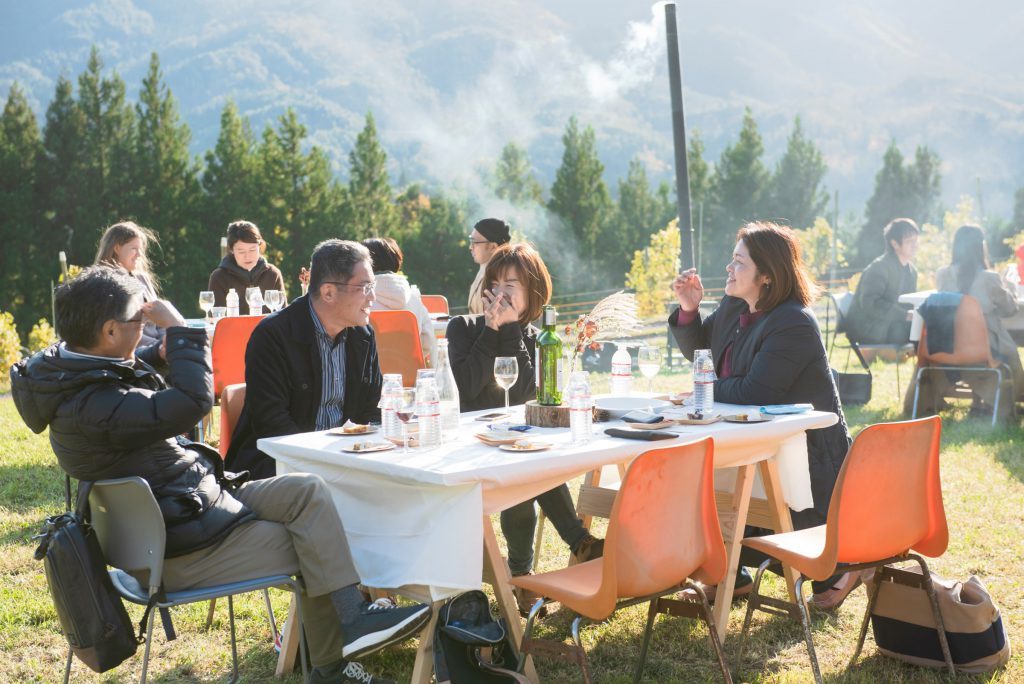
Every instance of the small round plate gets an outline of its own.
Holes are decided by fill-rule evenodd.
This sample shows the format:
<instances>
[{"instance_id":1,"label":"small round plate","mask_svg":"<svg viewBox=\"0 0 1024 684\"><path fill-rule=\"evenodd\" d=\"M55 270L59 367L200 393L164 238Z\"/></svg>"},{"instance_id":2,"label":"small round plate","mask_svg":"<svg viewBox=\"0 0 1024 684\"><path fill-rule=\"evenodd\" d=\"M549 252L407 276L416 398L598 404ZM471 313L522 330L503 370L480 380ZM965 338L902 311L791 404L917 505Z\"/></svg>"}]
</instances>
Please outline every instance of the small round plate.
<instances>
[{"instance_id":1,"label":"small round plate","mask_svg":"<svg viewBox=\"0 0 1024 684\"><path fill-rule=\"evenodd\" d=\"M386 437L387 440L396 446L400 447L404 447L404 440L400 437ZM414 434L410 432L409 441L409 448L418 448L419 444L418 437Z\"/></svg>"},{"instance_id":2,"label":"small round plate","mask_svg":"<svg viewBox=\"0 0 1024 684\"><path fill-rule=\"evenodd\" d=\"M652 398L671 402L673 405L680 406L687 404L692 404L692 391L688 392L682 392L671 394L658 395Z\"/></svg>"},{"instance_id":3,"label":"small round plate","mask_svg":"<svg viewBox=\"0 0 1024 684\"><path fill-rule=\"evenodd\" d=\"M490 430L473 433L475 437L486 444L493 445L508 445L524 438L522 433L513 431Z\"/></svg>"},{"instance_id":4,"label":"small round plate","mask_svg":"<svg viewBox=\"0 0 1024 684\"><path fill-rule=\"evenodd\" d=\"M546 450L554 446L550 443L542 442L530 442L528 446L518 446L514 443L508 444L501 444L499 448L506 451L521 452L530 452Z\"/></svg>"},{"instance_id":5,"label":"small round plate","mask_svg":"<svg viewBox=\"0 0 1024 684\"><path fill-rule=\"evenodd\" d=\"M391 450L395 448L395 443L374 441L372 442L357 442L353 444L344 446L341 450L348 453L370 453Z\"/></svg>"},{"instance_id":6,"label":"small round plate","mask_svg":"<svg viewBox=\"0 0 1024 684\"><path fill-rule=\"evenodd\" d=\"M374 425L352 425L347 428L344 426L328 430L326 434L333 436L359 436L371 434L378 432L379 428Z\"/></svg>"},{"instance_id":7,"label":"small round plate","mask_svg":"<svg viewBox=\"0 0 1024 684\"><path fill-rule=\"evenodd\" d=\"M732 415L728 415L723 418L726 422L742 424L750 424L767 422L771 421L771 417L764 415L736 414Z\"/></svg>"},{"instance_id":8,"label":"small round plate","mask_svg":"<svg viewBox=\"0 0 1024 684\"><path fill-rule=\"evenodd\" d=\"M676 421L671 419L666 419L656 423L641 423L625 422L626 425L631 428L641 430L658 430L676 425Z\"/></svg>"},{"instance_id":9,"label":"small round plate","mask_svg":"<svg viewBox=\"0 0 1024 684\"><path fill-rule=\"evenodd\" d=\"M669 407L672 403L660 399L628 396L624 397L614 396L599 397L594 400L594 406L599 410L607 411L611 418L617 419L632 410L655 410Z\"/></svg>"}]
</instances>

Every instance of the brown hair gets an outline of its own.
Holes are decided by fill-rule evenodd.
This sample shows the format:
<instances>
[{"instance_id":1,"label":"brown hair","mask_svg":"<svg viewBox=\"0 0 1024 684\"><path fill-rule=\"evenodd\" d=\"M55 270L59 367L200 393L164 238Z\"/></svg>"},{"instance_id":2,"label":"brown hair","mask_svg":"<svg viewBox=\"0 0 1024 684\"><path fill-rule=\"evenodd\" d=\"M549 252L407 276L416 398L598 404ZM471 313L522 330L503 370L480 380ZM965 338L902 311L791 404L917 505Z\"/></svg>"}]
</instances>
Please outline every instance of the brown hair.
<instances>
[{"instance_id":1,"label":"brown hair","mask_svg":"<svg viewBox=\"0 0 1024 684\"><path fill-rule=\"evenodd\" d=\"M404 258L402 251L394 239L387 237L366 238L360 243L369 250L373 264L372 269L375 274L391 272L398 273L401 269Z\"/></svg>"},{"instance_id":2,"label":"brown hair","mask_svg":"<svg viewBox=\"0 0 1024 684\"><path fill-rule=\"evenodd\" d=\"M552 286L550 275L541 257L535 248L528 243L518 243L501 245L494 253L486 266L483 281L485 287L489 287L509 269L515 269L523 283L527 293L527 301L526 310L521 314L519 322L524 325L539 318L542 312L542 307L550 301Z\"/></svg>"},{"instance_id":3,"label":"brown hair","mask_svg":"<svg viewBox=\"0 0 1024 684\"><path fill-rule=\"evenodd\" d=\"M226 231L228 248L230 251L237 242L243 242L260 245L260 253L263 254L266 250L266 244L262 237L260 230L254 223L244 220L238 220L229 224Z\"/></svg>"},{"instance_id":4,"label":"brown hair","mask_svg":"<svg viewBox=\"0 0 1024 684\"><path fill-rule=\"evenodd\" d=\"M768 276L769 282L764 285L756 306L759 311L769 311L790 298L806 307L820 295L820 289L804 265L798 240L791 228L769 222L752 222L743 226L737 233L737 241L743 241L760 275Z\"/></svg>"},{"instance_id":5,"label":"brown hair","mask_svg":"<svg viewBox=\"0 0 1024 684\"><path fill-rule=\"evenodd\" d=\"M101 237L95 258L94 264L125 270L117 261L115 257L115 247L120 247L137 238L141 241L141 249L134 273L142 274L147 277L155 292L158 287L157 278L150 271L150 265L147 255L149 243L158 244L158 240L152 231L132 221L126 220L114 224L108 227Z\"/></svg>"}]
</instances>

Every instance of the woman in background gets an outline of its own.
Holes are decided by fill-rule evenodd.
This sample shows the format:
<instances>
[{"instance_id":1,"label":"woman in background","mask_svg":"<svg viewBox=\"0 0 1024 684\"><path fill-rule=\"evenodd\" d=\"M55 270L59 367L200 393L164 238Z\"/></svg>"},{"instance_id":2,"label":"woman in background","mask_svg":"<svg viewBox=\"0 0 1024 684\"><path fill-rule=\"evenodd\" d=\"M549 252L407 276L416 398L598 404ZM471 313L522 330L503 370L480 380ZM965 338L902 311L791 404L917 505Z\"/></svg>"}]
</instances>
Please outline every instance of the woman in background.
<instances>
[{"instance_id":1,"label":"woman in background","mask_svg":"<svg viewBox=\"0 0 1024 684\"><path fill-rule=\"evenodd\" d=\"M254 223L242 219L231 223L227 228L227 243L229 252L221 261L219 265L210 275L208 289L214 292L215 306L225 306L228 290L234 288L239 297L240 302L245 303L246 289L252 287L259 287L262 293L269 289L278 290L284 293L284 284L282 274L278 268L268 263L263 256L267 248L259 229Z\"/></svg>"},{"instance_id":2,"label":"woman in background","mask_svg":"<svg viewBox=\"0 0 1024 684\"><path fill-rule=\"evenodd\" d=\"M405 258L396 240L377 237L363 240L362 244L368 249L371 255L373 272L376 277L375 301L370 305L374 310L410 310L416 317L419 329L422 352L428 365L433 366L437 343L430 315L422 301L419 289L409 283L408 278L400 272Z\"/></svg>"},{"instance_id":3,"label":"woman in background","mask_svg":"<svg viewBox=\"0 0 1024 684\"><path fill-rule=\"evenodd\" d=\"M121 221L107 228L100 240L94 264L125 271L143 285L143 303L159 300L157 278L151 273L147 252L150 243L156 243L156 237L150 230L131 221ZM140 349L153 346L162 341L164 336L164 330L151 321L146 320L138 347Z\"/></svg>"}]
</instances>

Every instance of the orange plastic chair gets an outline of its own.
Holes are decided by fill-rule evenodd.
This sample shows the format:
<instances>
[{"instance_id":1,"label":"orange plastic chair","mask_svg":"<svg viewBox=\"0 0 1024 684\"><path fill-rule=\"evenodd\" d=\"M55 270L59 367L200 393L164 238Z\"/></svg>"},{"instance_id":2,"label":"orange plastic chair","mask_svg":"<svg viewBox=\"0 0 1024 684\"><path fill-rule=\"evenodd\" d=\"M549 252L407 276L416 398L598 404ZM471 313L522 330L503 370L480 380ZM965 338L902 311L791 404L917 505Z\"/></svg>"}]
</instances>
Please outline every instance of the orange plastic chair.
<instances>
[{"instance_id":1,"label":"orange plastic chair","mask_svg":"<svg viewBox=\"0 0 1024 684\"><path fill-rule=\"evenodd\" d=\"M1008 367L992 357L987 326L983 311L977 299L964 294L957 309L954 322L954 335L953 352L928 353L927 326L923 326L918 349L918 368L914 381L914 400L912 417L917 418L921 379L929 372L953 370L995 374L997 382L993 405L992 426L996 425L1004 385L1008 385L1012 396L1012 373ZM955 388L950 396L962 396L969 398L974 395L971 391L957 392Z\"/></svg>"},{"instance_id":2,"label":"orange plastic chair","mask_svg":"<svg viewBox=\"0 0 1024 684\"><path fill-rule=\"evenodd\" d=\"M448 302L445 296L441 295L421 295L421 299L428 313L448 315L450 312Z\"/></svg>"},{"instance_id":3,"label":"orange plastic chair","mask_svg":"<svg viewBox=\"0 0 1024 684\"><path fill-rule=\"evenodd\" d=\"M370 312L370 323L375 333L380 366L382 373L402 373L404 386L411 387L415 385L416 371L426 367L421 344L417 319L410 310L379 310Z\"/></svg>"},{"instance_id":4,"label":"orange plastic chair","mask_svg":"<svg viewBox=\"0 0 1024 684\"><path fill-rule=\"evenodd\" d=\"M530 611L520 651L520 672L527 654L544 655L556 651L560 658L579 663L586 683L592 680L578 631L584 617L594 621L604 620L620 607L650 602L648 618L634 681L641 677L656 614L665 613L703 619L707 623L711 640L726 682L732 682L707 598L700 587L686 579L690 577L715 586L723 579L727 568L726 553L718 519L713 486L713 439L707 437L699 441L646 451L631 462L613 506L605 540L604 557L543 574L513 577L512 584L535 592L542 596ZM533 625L545 602L555 600L579 614L572 626L574 647L558 642L543 642L532 638ZM695 590L701 601L662 598L681 590L685 586Z\"/></svg>"},{"instance_id":5,"label":"orange plastic chair","mask_svg":"<svg viewBox=\"0 0 1024 684\"><path fill-rule=\"evenodd\" d=\"M222 458L226 457L234 427L235 427L244 405L246 389L245 383L227 385L222 392L220 401L221 411L219 452Z\"/></svg>"},{"instance_id":6,"label":"orange plastic chair","mask_svg":"<svg viewBox=\"0 0 1024 684\"><path fill-rule=\"evenodd\" d=\"M801 590L805 579L824 580L837 573L875 568L872 591L851 665L855 663L861 651L878 586L884 577L918 576L883 566L914 559L923 570L918 583L929 595L938 631L941 649L951 675L955 672L937 600L926 563L920 554L935 558L946 551L948 536L942 498L939 465L941 419L934 416L922 419L868 426L856 437L836 481L825 525L792 532L743 539L743 545L767 554L802 573L795 586L799 604L759 595L760 580L772 559L763 562L756 575L743 626L739 656L742 660L743 644L754 610L787 615L802 624L816 683L822 681L810 631L808 607Z\"/></svg>"},{"instance_id":7,"label":"orange plastic chair","mask_svg":"<svg viewBox=\"0 0 1024 684\"><path fill-rule=\"evenodd\" d=\"M213 337L211 355L215 399L219 400L224 388L231 384L245 383L245 353L248 342L254 329L265 316L256 315L250 316L225 317L218 320Z\"/></svg>"}]
</instances>

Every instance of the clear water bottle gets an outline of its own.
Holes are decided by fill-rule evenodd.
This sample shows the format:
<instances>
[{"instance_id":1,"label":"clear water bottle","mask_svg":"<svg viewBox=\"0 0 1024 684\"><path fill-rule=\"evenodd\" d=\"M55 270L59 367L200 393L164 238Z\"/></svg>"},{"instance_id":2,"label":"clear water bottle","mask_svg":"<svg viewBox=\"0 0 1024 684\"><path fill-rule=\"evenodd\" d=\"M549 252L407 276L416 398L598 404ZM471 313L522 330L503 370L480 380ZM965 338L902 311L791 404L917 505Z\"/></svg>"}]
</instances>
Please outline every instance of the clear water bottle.
<instances>
[{"instance_id":1,"label":"clear water bottle","mask_svg":"<svg viewBox=\"0 0 1024 684\"><path fill-rule=\"evenodd\" d=\"M400 439L403 437L402 430L402 424L395 412L395 407L400 398L402 386L402 374L385 374L379 406L382 414L382 428L384 437Z\"/></svg>"},{"instance_id":2,"label":"clear water bottle","mask_svg":"<svg viewBox=\"0 0 1024 684\"><path fill-rule=\"evenodd\" d=\"M569 397L571 438L573 445L585 444L591 441L592 435L593 409L591 393L589 382L589 373L583 370L571 373L568 391Z\"/></svg>"},{"instance_id":3,"label":"clear water bottle","mask_svg":"<svg viewBox=\"0 0 1024 684\"><path fill-rule=\"evenodd\" d=\"M240 315L239 300L238 294L234 288L230 288L226 296L226 316L231 317Z\"/></svg>"},{"instance_id":4,"label":"clear water bottle","mask_svg":"<svg viewBox=\"0 0 1024 684\"><path fill-rule=\"evenodd\" d=\"M706 413L712 411L714 402L713 384L715 380L715 373L711 350L710 349L695 350L692 368L694 385L694 410Z\"/></svg>"},{"instance_id":5,"label":"clear water bottle","mask_svg":"<svg viewBox=\"0 0 1024 684\"><path fill-rule=\"evenodd\" d=\"M439 400L437 388L433 378L424 378L417 381L416 392L417 415L419 424L419 438L420 446L427 449L437 447L441 442L441 422Z\"/></svg>"},{"instance_id":6,"label":"clear water bottle","mask_svg":"<svg viewBox=\"0 0 1024 684\"><path fill-rule=\"evenodd\" d=\"M453 440L457 437L460 417L460 397L450 362L448 348L448 340L440 338L437 342L437 359L435 367L435 379L439 397L443 439L447 441Z\"/></svg>"},{"instance_id":7,"label":"clear water bottle","mask_svg":"<svg viewBox=\"0 0 1024 684\"><path fill-rule=\"evenodd\" d=\"M630 396L632 388L632 360L625 343L619 342L615 353L612 358L611 367L611 394L614 396Z\"/></svg>"}]
</instances>

